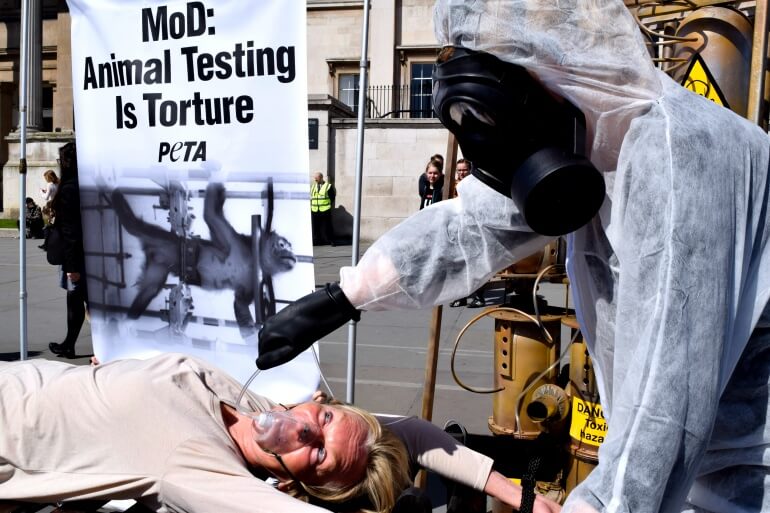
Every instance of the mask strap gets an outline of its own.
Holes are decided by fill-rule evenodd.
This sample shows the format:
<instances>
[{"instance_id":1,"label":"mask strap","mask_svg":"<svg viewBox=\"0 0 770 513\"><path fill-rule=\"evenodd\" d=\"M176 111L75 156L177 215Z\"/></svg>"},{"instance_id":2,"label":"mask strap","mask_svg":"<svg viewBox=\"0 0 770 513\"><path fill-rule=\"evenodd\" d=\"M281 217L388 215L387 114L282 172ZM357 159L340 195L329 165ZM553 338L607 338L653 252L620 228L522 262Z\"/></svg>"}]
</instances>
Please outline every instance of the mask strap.
<instances>
[{"instance_id":1,"label":"mask strap","mask_svg":"<svg viewBox=\"0 0 770 513\"><path fill-rule=\"evenodd\" d=\"M307 493L309 493L302 482L292 473L284 462L282 458L279 454L269 451L276 459L279 463L285 472L289 475L290 479L296 483Z\"/></svg>"},{"instance_id":2,"label":"mask strap","mask_svg":"<svg viewBox=\"0 0 770 513\"><path fill-rule=\"evenodd\" d=\"M292 473L284 462L281 456L277 453L270 451L266 451L273 455L279 463L283 469L293 481L299 485L305 492L309 493L302 482ZM284 408L284 411L289 411L297 405L287 406L279 402L278 405Z\"/></svg>"}]
</instances>

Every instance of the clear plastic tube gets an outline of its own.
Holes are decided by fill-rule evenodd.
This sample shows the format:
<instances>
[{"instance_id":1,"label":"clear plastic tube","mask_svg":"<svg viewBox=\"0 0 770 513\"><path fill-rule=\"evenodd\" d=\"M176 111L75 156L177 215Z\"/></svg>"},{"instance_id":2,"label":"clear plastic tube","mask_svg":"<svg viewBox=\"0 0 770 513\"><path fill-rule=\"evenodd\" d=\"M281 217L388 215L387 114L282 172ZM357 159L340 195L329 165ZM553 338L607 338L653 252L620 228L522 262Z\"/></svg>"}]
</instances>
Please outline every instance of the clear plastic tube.
<instances>
[{"instance_id":1,"label":"clear plastic tube","mask_svg":"<svg viewBox=\"0 0 770 513\"><path fill-rule=\"evenodd\" d=\"M319 358L315 348L315 346L311 346L311 350L314 357L315 362L319 371L319 374L322 382L326 388L329 394L329 397L334 397L334 394L322 371Z\"/></svg>"},{"instance_id":2,"label":"clear plastic tube","mask_svg":"<svg viewBox=\"0 0 770 513\"><path fill-rule=\"evenodd\" d=\"M257 368L256 370L246 382L243 386L235 402L235 406L238 412L248 415L250 415L254 412L247 410L241 406L241 402L246 391L253 380L260 374L261 370Z\"/></svg>"},{"instance_id":3,"label":"clear plastic tube","mask_svg":"<svg viewBox=\"0 0 770 513\"><path fill-rule=\"evenodd\" d=\"M244 414L253 416L253 412L248 410L241 405L241 401L252 381L259 375L261 371L259 368L255 371L243 386L236 400L235 405L238 412ZM311 346L311 351L313 355L315 363L318 369L321 381L328 392L330 398L335 396L331 387L325 377L323 373L318 355L315 346Z\"/></svg>"}]
</instances>

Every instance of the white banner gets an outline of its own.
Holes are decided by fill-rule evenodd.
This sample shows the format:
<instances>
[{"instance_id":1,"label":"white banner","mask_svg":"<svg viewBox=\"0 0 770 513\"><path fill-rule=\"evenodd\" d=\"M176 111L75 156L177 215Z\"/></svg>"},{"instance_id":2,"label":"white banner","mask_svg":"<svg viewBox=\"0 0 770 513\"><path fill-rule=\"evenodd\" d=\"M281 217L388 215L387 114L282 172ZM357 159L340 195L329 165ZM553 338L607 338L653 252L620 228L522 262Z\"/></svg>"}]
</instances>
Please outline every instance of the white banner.
<instances>
[{"instance_id":1,"label":"white banner","mask_svg":"<svg viewBox=\"0 0 770 513\"><path fill-rule=\"evenodd\" d=\"M256 370L257 331L265 318L314 288L309 208L305 1L273 0L161 1L149 0L68 0L72 19L72 56L77 148L94 350L100 361L129 357L145 357L161 352L182 352L207 359L243 382ZM311 352L288 364L259 375L252 388L278 401L292 402L306 399L318 385L319 375Z\"/></svg>"}]
</instances>

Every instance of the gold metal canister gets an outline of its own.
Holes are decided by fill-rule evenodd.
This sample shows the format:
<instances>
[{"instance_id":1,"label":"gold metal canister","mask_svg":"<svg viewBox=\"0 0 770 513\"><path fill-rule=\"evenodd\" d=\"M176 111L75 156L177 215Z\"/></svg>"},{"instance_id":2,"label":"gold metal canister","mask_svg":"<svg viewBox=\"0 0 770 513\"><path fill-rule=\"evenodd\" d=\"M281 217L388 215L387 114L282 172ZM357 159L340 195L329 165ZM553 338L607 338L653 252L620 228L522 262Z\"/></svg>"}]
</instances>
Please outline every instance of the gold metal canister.
<instances>
[{"instance_id":1,"label":"gold metal canister","mask_svg":"<svg viewBox=\"0 0 770 513\"><path fill-rule=\"evenodd\" d=\"M553 340L549 342L541 329L527 316L512 311L497 311L489 314L495 319L495 329L494 386L503 390L493 395L493 414L489 421L489 428L495 434L513 436L520 439L535 439L541 431L540 426L529 419L526 413L526 407L538 386L555 381L558 370L553 368L543 376L538 378L558 357L561 315L541 315L541 322Z\"/></svg>"},{"instance_id":2,"label":"gold metal canister","mask_svg":"<svg viewBox=\"0 0 770 513\"><path fill-rule=\"evenodd\" d=\"M690 39L674 44L674 57L692 59L699 56L712 75L713 82L700 80L695 84L686 84L687 87L702 95L709 97L708 92L702 89L718 87L728 107L741 116L747 116L747 109L752 50L753 31L752 22L737 10L720 6L707 6L696 9L679 23L676 32L676 36ZM682 82L693 64L691 60L690 65L681 67L674 72L674 79Z\"/></svg>"},{"instance_id":3,"label":"gold metal canister","mask_svg":"<svg viewBox=\"0 0 770 513\"><path fill-rule=\"evenodd\" d=\"M565 489L568 493L587 477L598 464L598 449L604 439L606 427L601 409L593 366L584 339L579 335L570 348L570 383L568 389L572 411L569 452L571 456L570 465L565 483ZM579 330L579 325L573 315L562 318L562 323L574 330Z\"/></svg>"}]
</instances>

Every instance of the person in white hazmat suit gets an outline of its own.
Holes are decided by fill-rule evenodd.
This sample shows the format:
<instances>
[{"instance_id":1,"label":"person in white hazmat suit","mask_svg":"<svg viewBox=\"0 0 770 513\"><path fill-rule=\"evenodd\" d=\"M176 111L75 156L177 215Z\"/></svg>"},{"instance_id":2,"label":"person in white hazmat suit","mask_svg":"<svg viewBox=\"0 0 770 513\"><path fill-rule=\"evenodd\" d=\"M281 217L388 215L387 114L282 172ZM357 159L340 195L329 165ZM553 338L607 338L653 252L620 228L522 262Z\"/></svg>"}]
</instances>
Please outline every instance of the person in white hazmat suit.
<instances>
[{"instance_id":1,"label":"person in white hazmat suit","mask_svg":"<svg viewBox=\"0 0 770 513\"><path fill-rule=\"evenodd\" d=\"M568 230L568 266L578 318L591 354L609 430L599 453L599 466L569 495L562 512L770 512L770 426L767 421L770 377L770 232L768 172L770 141L764 131L728 110L690 92L653 67L636 24L621 0L439 0L433 15L439 43L490 55L506 64L521 66L556 98L569 100L585 117L587 156L603 178L607 193L596 213L582 227L570 226L571 211L558 212ZM307 296L270 319L261 332L258 366L266 369L288 359L363 310L404 309L445 303L468 295L500 269L542 247L550 238L534 232L524 204L495 191L481 173L459 183L459 197L419 211L376 241L355 267L341 270L341 283ZM478 128L482 138L494 136L498 119L472 107L449 110L450 130L457 133L464 155L475 141L464 132ZM575 168L591 180L584 166ZM582 191L590 198L598 189Z\"/></svg>"}]
</instances>

